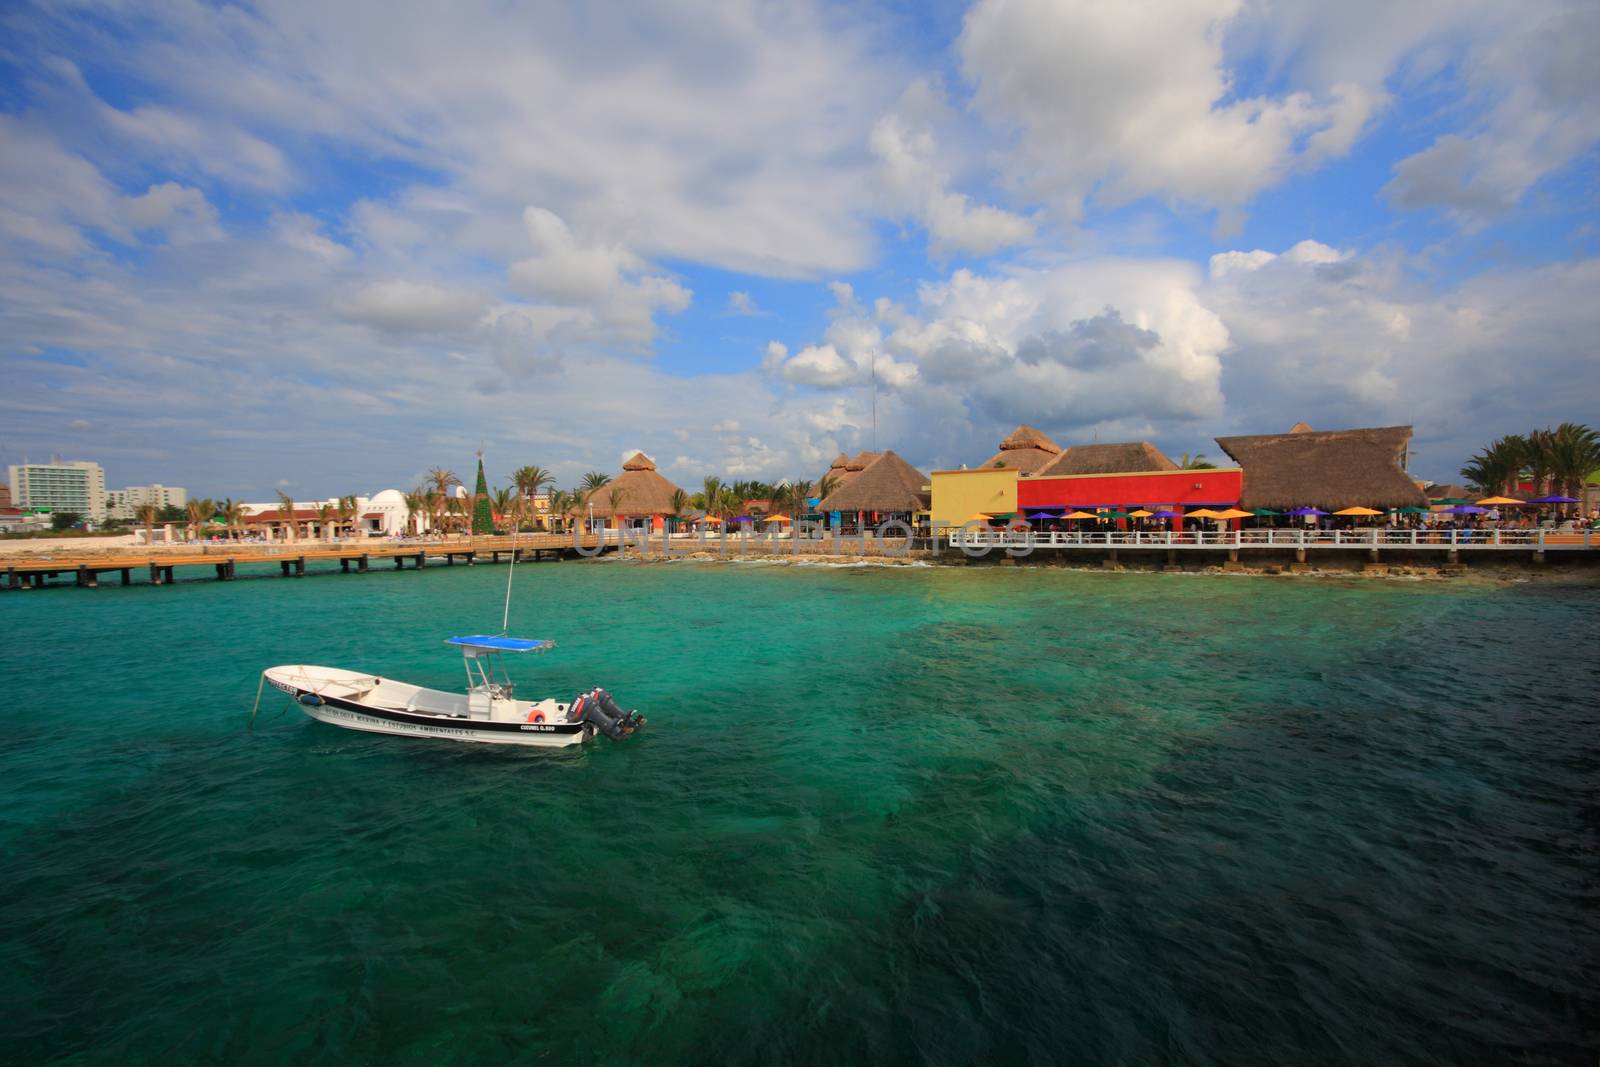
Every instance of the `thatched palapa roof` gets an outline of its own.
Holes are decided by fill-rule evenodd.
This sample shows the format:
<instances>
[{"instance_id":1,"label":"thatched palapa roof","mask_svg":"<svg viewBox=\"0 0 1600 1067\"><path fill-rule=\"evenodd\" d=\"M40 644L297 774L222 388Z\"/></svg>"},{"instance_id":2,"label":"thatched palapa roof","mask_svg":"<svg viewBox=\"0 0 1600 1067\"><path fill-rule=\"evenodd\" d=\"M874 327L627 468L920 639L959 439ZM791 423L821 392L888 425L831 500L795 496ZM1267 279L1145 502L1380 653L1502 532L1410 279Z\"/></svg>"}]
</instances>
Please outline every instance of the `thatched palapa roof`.
<instances>
[{"instance_id":1,"label":"thatched palapa roof","mask_svg":"<svg viewBox=\"0 0 1600 1067\"><path fill-rule=\"evenodd\" d=\"M832 460L829 468L812 483L812 494L819 492L825 480L832 479L835 483L836 489L849 474L847 468L851 458L842 452Z\"/></svg>"},{"instance_id":2,"label":"thatched palapa roof","mask_svg":"<svg viewBox=\"0 0 1600 1067\"><path fill-rule=\"evenodd\" d=\"M1179 466L1148 442L1128 442L1124 443L1077 445L1070 446L1051 464L1035 472L1038 477L1068 475L1105 474L1176 470Z\"/></svg>"},{"instance_id":3,"label":"thatched palapa roof","mask_svg":"<svg viewBox=\"0 0 1600 1067\"><path fill-rule=\"evenodd\" d=\"M929 504L929 493L922 488L928 484L927 476L914 468L891 450L878 455L861 471L852 475L818 504L818 511L863 512L913 512L926 510Z\"/></svg>"},{"instance_id":4,"label":"thatched palapa roof","mask_svg":"<svg viewBox=\"0 0 1600 1067\"><path fill-rule=\"evenodd\" d=\"M1060 447L1043 432L1024 424L1018 426L999 445L1000 451L982 464L984 468L1004 467L1017 470L1025 474L1034 473L1057 459L1061 452Z\"/></svg>"},{"instance_id":5,"label":"thatched palapa roof","mask_svg":"<svg viewBox=\"0 0 1600 1067\"><path fill-rule=\"evenodd\" d=\"M624 516L669 515L674 513L672 498L678 487L657 473L655 465L643 452L637 452L624 462L622 475L586 495L578 510L586 512L591 503L595 517L610 517L619 513ZM619 488L622 492L618 508L614 511L611 505L611 493Z\"/></svg>"},{"instance_id":6,"label":"thatched palapa roof","mask_svg":"<svg viewBox=\"0 0 1600 1067\"><path fill-rule=\"evenodd\" d=\"M813 490L820 492L823 480L831 478L835 483L832 488L836 490L840 488L848 481L853 478L879 457L881 453L862 451L852 458L842 453L835 459L829 469L813 486Z\"/></svg>"},{"instance_id":7,"label":"thatched palapa roof","mask_svg":"<svg viewBox=\"0 0 1600 1067\"><path fill-rule=\"evenodd\" d=\"M1284 509L1310 505L1332 510L1355 506L1382 508L1425 505L1425 496L1402 470L1401 455L1413 431L1410 426L1387 427L1216 438L1218 445L1243 468L1243 488L1239 507Z\"/></svg>"}]
</instances>

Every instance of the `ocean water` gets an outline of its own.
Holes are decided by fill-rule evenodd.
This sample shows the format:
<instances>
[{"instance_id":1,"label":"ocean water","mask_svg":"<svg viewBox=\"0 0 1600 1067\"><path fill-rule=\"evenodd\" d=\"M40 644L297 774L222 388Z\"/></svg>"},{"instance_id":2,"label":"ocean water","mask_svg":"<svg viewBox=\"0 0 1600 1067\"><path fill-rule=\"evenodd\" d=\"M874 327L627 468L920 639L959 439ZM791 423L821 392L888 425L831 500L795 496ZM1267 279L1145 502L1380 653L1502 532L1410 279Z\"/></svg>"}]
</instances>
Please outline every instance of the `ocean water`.
<instances>
[{"instance_id":1,"label":"ocean water","mask_svg":"<svg viewBox=\"0 0 1600 1067\"><path fill-rule=\"evenodd\" d=\"M355 734L310 721L269 689L250 728L259 669L279 662L325 662L453 689L462 673L443 636L498 629L503 566L0 595L0 1058L17 1063L1516 1063L1594 1063L1599 1037L1595 780L1600 767L1600 596L1593 588L1096 574L1036 569L891 569L595 562L518 567L512 631L558 640L555 652L513 662L523 695L561 695L601 683L651 718L641 735L564 752L509 751Z\"/></svg>"}]
</instances>

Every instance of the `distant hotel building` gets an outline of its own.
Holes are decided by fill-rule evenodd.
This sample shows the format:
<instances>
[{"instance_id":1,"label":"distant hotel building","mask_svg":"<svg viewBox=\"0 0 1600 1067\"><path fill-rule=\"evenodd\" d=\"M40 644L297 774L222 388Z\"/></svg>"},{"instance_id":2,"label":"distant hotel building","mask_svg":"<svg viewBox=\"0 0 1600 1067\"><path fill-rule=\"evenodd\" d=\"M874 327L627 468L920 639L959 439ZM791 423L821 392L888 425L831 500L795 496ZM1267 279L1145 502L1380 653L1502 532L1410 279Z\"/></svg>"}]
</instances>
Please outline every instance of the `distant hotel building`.
<instances>
[{"instance_id":1,"label":"distant hotel building","mask_svg":"<svg viewBox=\"0 0 1600 1067\"><path fill-rule=\"evenodd\" d=\"M111 490L106 493L107 517L114 519L131 520L135 518L137 509L144 504L155 504L158 508L170 506L182 508L187 504L186 488L165 486L158 483L146 486L131 486L121 490Z\"/></svg>"},{"instance_id":2,"label":"distant hotel building","mask_svg":"<svg viewBox=\"0 0 1600 1067\"><path fill-rule=\"evenodd\" d=\"M55 462L46 464L9 465L9 481L13 498L12 506L23 509L46 508L54 512L73 512L93 521L103 521L106 516L106 495L104 473L99 464L88 462Z\"/></svg>"}]
</instances>

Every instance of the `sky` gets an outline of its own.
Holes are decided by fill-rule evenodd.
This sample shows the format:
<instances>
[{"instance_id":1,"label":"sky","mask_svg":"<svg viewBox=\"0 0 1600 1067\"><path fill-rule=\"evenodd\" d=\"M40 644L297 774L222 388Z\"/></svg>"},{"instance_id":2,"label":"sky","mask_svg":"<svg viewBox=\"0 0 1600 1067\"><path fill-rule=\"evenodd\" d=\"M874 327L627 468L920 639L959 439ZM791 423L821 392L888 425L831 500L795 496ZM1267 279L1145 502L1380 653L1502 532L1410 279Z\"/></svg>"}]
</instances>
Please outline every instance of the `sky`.
<instances>
[{"instance_id":1,"label":"sky","mask_svg":"<svg viewBox=\"0 0 1600 1067\"><path fill-rule=\"evenodd\" d=\"M1534 0L1047 2L540 4L348 2L106 3L8 4L0 14L0 464L59 457L100 461L110 487L160 482L209 496L267 500L279 488L303 498L411 487L436 465L470 476L480 446L492 484L526 463L550 468L563 488L641 448L679 485L706 477L815 480L838 452L891 448L925 471L982 463L1013 426L1027 422L1064 444L1148 439L1169 453L1223 460L1214 435L1412 424L1412 474L1445 482L1492 437L1569 420L1600 423L1600 149L1600 4Z\"/></svg>"}]
</instances>

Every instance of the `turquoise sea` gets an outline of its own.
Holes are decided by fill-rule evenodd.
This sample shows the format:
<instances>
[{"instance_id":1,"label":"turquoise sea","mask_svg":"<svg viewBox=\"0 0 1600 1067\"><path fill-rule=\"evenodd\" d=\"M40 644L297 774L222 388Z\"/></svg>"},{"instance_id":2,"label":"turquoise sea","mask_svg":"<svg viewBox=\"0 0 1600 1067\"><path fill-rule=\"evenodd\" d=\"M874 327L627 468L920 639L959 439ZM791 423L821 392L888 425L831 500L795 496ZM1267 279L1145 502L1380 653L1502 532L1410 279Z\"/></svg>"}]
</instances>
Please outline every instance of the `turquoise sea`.
<instances>
[{"instance_id":1,"label":"turquoise sea","mask_svg":"<svg viewBox=\"0 0 1600 1067\"><path fill-rule=\"evenodd\" d=\"M503 566L0 594L0 1059L20 1063L278 1063L1593 1064L1600 1041L1596 781L1600 766L1600 594L1592 587L1099 574L1040 569L840 568L605 562L518 567L512 631L557 640L555 652L513 663L524 695L605 685L651 720L634 739L559 753L492 750L349 733L308 720L269 689L253 731L247 723L260 668L285 661L350 666L449 689L462 675L444 636L499 628Z\"/></svg>"}]
</instances>

